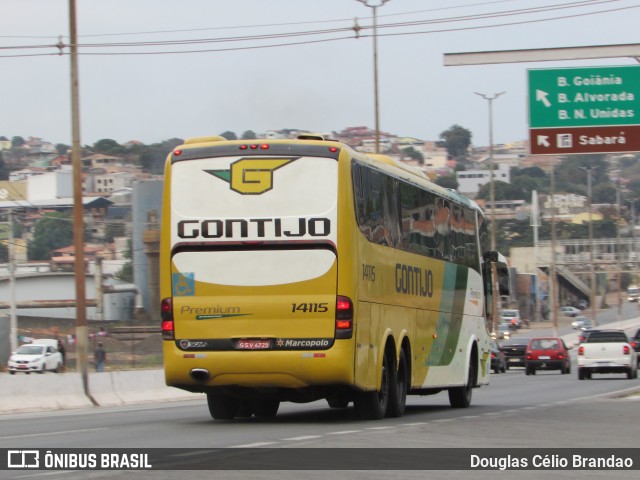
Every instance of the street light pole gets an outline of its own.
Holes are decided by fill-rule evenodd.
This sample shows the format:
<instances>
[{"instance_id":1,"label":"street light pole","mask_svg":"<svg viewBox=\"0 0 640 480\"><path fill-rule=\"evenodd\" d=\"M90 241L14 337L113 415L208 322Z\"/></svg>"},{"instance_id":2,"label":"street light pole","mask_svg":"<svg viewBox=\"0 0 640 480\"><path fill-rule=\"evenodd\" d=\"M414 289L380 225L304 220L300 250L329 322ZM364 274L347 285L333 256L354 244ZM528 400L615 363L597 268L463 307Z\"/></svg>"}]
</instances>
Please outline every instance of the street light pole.
<instances>
[{"instance_id":1,"label":"street light pole","mask_svg":"<svg viewBox=\"0 0 640 480\"><path fill-rule=\"evenodd\" d=\"M489 113L489 156L491 173L490 174L490 192L491 216L491 222L492 226L491 231L491 250L496 251L496 236L495 232L496 228L495 205L494 165L493 150L493 122L492 105L494 100L506 92L495 93L492 97L485 94L474 92L475 93L488 101Z\"/></svg>"},{"instance_id":2,"label":"street light pole","mask_svg":"<svg viewBox=\"0 0 640 480\"><path fill-rule=\"evenodd\" d=\"M377 37L377 9L389 1L390 0L380 0L380 2L376 4L370 4L368 0L356 0L373 9L373 52L374 74L374 99L375 121L375 152L376 154L380 153L380 137L379 114L378 80Z\"/></svg>"},{"instance_id":3,"label":"street light pole","mask_svg":"<svg viewBox=\"0 0 640 480\"><path fill-rule=\"evenodd\" d=\"M593 226L592 215L592 176L591 174L593 167L579 167L587 173L588 210L589 226L590 261L590 300L593 325L597 327L596 313L595 296L596 292L594 264Z\"/></svg>"}]
</instances>

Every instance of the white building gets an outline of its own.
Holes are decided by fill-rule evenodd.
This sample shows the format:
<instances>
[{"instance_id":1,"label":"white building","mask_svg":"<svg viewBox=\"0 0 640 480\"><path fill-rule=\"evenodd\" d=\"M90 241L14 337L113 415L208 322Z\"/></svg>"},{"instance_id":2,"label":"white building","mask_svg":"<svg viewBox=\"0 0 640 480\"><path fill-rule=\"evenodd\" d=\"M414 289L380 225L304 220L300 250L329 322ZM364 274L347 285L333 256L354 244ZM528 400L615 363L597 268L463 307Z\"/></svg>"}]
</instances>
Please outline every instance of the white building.
<instances>
[{"instance_id":1,"label":"white building","mask_svg":"<svg viewBox=\"0 0 640 480\"><path fill-rule=\"evenodd\" d=\"M456 177L459 185L458 190L461 193L472 198L476 196L482 186L490 182L491 174L491 170L467 170L463 171L457 172ZM510 183L510 167L505 164L499 164L494 172L494 181L501 181L506 183Z\"/></svg>"},{"instance_id":2,"label":"white building","mask_svg":"<svg viewBox=\"0 0 640 480\"><path fill-rule=\"evenodd\" d=\"M27 198L29 202L41 200L49 200L63 198L73 197L73 172L69 167L54 171L45 173L38 175L32 175L27 178Z\"/></svg>"}]
</instances>

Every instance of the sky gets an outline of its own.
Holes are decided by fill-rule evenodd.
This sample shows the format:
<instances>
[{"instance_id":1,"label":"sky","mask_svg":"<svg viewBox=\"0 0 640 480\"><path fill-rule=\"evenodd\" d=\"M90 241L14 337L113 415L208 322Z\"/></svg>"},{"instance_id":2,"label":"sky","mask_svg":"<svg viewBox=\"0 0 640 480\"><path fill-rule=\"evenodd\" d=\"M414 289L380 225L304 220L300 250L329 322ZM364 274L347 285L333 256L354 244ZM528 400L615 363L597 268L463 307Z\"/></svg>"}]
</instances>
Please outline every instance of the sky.
<instances>
[{"instance_id":1,"label":"sky","mask_svg":"<svg viewBox=\"0 0 640 480\"><path fill-rule=\"evenodd\" d=\"M252 130L257 133L288 128L330 133L354 126L374 127L373 9L357 0L76 0L77 17L81 145L91 145L103 138L123 143L134 139L149 145L171 139ZM474 146L489 145L489 102L473 92L491 95L505 91L493 103L493 142L500 145L528 138L528 69L639 64L635 59L625 58L444 67L444 53L625 44L638 43L639 0L390 0L377 8L380 130L395 135L434 141L455 123L471 131ZM71 144L70 56L68 46L59 54L58 43L69 44L69 0L1 0L0 11L0 136L39 137L53 143ZM367 0L370 5L380 5L383 0ZM352 26L360 25L358 39Z\"/></svg>"}]
</instances>

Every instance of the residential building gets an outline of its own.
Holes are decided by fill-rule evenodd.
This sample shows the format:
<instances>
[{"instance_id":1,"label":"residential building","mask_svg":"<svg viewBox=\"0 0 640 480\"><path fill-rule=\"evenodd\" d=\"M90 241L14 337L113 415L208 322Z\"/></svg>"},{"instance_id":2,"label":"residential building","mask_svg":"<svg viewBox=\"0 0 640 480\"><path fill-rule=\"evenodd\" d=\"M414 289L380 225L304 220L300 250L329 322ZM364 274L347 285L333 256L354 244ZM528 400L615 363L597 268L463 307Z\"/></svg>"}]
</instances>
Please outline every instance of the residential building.
<instances>
[{"instance_id":1,"label":"residential building","mask_svg":"<svg viewBox=\"0 0 640 480\"><path fill-rule=\"evenodd\" d=\"M459 185L458 190L460 193L474 199L481 187L489 183L491 178L491 170L466 170L457 172L456 177ZM500 181L510 183L510 167L505 164L498 164L496 170L494 170L494 181Z\"/></svg>"}]
</instances>

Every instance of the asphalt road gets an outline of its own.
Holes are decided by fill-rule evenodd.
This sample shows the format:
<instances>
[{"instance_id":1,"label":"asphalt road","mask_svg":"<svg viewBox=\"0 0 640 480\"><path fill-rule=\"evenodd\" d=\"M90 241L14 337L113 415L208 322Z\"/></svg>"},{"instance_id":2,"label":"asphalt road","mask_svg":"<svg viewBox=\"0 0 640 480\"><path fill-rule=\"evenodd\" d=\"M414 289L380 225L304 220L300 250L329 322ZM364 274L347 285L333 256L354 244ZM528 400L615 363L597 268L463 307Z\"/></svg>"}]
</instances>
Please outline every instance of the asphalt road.
<instances>
[{"instance_id":1,"label":"asphalt road","mask_svg":"<svg viewBox=\"0 0 640 480\"><path fill-rule=\"evenodd\" d=\"M627 380L624 375L600 375L589 381L579 381L574 373L565 376L557 372L540 372L535 376L525 376L522 368L513 368L505 374L494 375L490 386L475 390L472 407L468 409L450 409L446 393L425 397L409 397L406 414L402 418L368 422L358 421L352 408L341 410L329 409L324 401L305 404L283 404L277 417L269 420L243 419L216 423L209 418L205 400L157 405L147 405L0 416L0 448L128 448L179 447L196 449L242 447L309 448L464 448L544 448L609 447L622 448L636 445L640 396L629 395L633 390L640 391L640 380ZM216 478L294 478L295 472L271 470L262 472L234 472L170 471L134 472L137 478L178 478L183 479ZM18 472L0 472L0 478L132 478L132 472ZM438 471L437 478L470 478L471 472ZM376 478L382 472L345 472L346 478ZM394 474L403 478L424 478L428 472L401 471ZM540 472L530 471L512 473L520 478L539 478ZM473 478L495 478L488 472L473 472ZM564 478L575 478L576 472L554 472L554 477L573 474ZM295 478L314 478L315 472L304 472ZM594 472L580 472L588 478ZM621 475L631 472L612 472Z\"/></svg>"},{"instance_id":2,"label":"asphalt road","mask_svg":"<svg viewBox=\"0 0 640 480\"><path fill-rule=\"evenodd\" d=\"M402 418L377 421L358 421L353 408L329 409L325 401L303 404L284 403L274 420L238 419L228 422L210 420L205 399L178 403L151 404L0 416L0 448L191 448L196 453L207 448L323 448L493 448L498 454L511 448L530 449L557 448L617 448L636 447L638 435L637 420L640 416L640 379L628 380L625 375L594 375L594 380L578 381L575 365L570 376L556 372L539 372L534 376L525 376L523 368L512 368L506 373L492 376L491 385L475 390L472 405L469 409L451 409L446 393L422 397L408 396L406 413ZM146 472L98 471L0 471L0 479L91 479L95 478L124 479L135 478L148 479L325 479L329 475L352 479L403 478L457 478L494 479L497 473L489 471L293 471L282 468L262 471L158 471ZM505 478L539 479L542 475L563 478L632 478L634 472L572 471L512 471L500 473ZM546 335L549 325L537 325L530 329L521 331L522 335ZM574 333L567 321L557 329L562 333ZM168 458L167 462L183 462L184 458ZM633 303L629 315L638 314ZM611 322L617 318L613 311Z\"/></svg>"}]
</instances>

